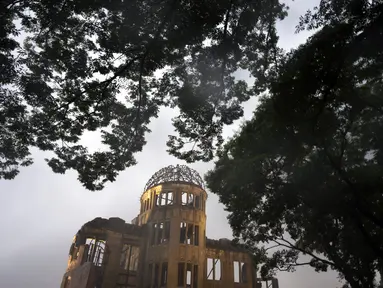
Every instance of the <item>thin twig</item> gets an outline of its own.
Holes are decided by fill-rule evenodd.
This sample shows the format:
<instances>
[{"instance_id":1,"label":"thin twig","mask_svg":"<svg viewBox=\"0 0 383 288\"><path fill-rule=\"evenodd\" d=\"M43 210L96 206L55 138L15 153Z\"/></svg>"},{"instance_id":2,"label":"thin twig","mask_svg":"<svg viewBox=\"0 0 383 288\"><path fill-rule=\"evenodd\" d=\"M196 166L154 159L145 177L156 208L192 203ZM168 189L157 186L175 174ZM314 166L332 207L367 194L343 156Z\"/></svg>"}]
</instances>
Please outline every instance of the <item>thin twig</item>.
<instances>
[{"instance_id":1,"label":"thin twig","mask_svg":"<svg viewBox=\"0 0 383 288\"><path fill-rule=\"evenodd\" d=\"M318 256L295 245L290 242L282 237L280 238L274 239L270 238L269 240L270 240L277 244L286 248L297 250L305 254L309 255L315 259L331 266L336 267L335 263L325 259L321 258ZM279 240L280 240L286 243L288 244L283 244L283 243L276 241Z\"/></svg>"}]
</instances>

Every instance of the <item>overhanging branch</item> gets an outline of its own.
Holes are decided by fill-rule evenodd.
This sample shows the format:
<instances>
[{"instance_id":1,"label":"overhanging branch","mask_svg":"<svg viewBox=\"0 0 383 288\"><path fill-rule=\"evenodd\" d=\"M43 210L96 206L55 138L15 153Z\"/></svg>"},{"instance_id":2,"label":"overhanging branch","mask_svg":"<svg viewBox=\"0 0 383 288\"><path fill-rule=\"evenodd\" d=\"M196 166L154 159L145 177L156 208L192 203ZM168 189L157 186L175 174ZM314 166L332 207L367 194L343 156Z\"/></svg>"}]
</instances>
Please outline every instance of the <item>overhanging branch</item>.
<instances>
[{"instance_id":1,"label":"overhanging branch","mask_svg":"<svg viewBox=\"0 0 383 288\"><path fill-rule=\"evenodd\" d=\"M268 239L281 246L289 249L293 249L301 252L304 254L308 255L319 261L320 261L325 264L335 267L336 267L335 263L328 260L320 257L308 251L293 244L289 241L281 237L282 238L271 239L273 238ZM278 242L280 241L286 242L284 243Z\"/></svg>"}]
</instances>

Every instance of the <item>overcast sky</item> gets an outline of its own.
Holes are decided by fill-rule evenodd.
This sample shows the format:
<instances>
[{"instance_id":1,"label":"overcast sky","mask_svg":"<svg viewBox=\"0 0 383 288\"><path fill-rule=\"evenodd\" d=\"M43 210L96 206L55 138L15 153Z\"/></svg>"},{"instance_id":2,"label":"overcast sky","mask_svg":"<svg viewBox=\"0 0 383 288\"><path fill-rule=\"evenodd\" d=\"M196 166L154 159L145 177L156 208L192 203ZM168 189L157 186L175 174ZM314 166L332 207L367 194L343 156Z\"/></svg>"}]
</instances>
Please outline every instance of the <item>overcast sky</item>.
<instances>
[{"instance_id":1,"label":"overcast sky","mask_svg":"<svg viewBox=\"0 0 383 288\"><path fill-rule=\"evenodd\" d=\"M103 191L93 193L84 189L78 181L76 173L72 172L62 175L54 174L43 160L48 154L33 150L35 162L32 166L22 170L15 180L9 181L0 180L0 211L2 243L0 257L0 288L50 288L59 287L67 263L69 247L73 236L84 223L97 217L121 217L128 222L139 213L139 198L146 182L154 172L165 166L184 163L167 154L165 145L168 135L174 133L170 120L175 114L171 109L165 109L160 112L160 117L151 124L152 133L147 136L148 143L137 156L138 164L121 173L115 182L108 185ZM318 274L310 268L300 268L296 273L282 273L278 275L280 288L335 288L340 286L335 273L330 272ZM306 39L308 33L293 34L300 15L317 4L318 0L291 0L287 2L290 6L289 17L278 25L281 46L287 49L297 46ZM208 220L206 233L209 238L231 238L232 234L222 205L218 203L218 198L210 193L206 208ZM84 140L92 150L97 150L98 135L94 134L87 134ZM212 163L198 163L190 166L202 175L213 167ZM245 104L245 119L249 119L257 103L255 98ZM225 130L225 136L229 138L238 127L238 122ZM238 77L251 81L243 72Z\"/></svg>"}]
</instances>

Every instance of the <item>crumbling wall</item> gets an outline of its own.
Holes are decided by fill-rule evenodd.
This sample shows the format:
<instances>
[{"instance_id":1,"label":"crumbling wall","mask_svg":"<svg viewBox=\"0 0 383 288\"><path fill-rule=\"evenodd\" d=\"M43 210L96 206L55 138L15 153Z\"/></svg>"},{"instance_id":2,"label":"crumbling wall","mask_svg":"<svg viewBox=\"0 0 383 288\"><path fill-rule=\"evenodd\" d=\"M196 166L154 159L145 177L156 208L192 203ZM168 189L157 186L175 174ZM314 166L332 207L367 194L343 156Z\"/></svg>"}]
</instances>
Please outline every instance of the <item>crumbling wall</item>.
<instances>
[{"instance_id":1,"label":"crumbling wall","mask_svg":"<svg viewBox=\"0 0 383 288\"><path fill-rule=\"evenodd\" d=\"M206 262L205 271L204 288L217 287L249 287L247 288L253 287L253 275L254 271L253 267L252 258L248 251L240 245L236 245L231 241L227 239L214 240L212 239L206 239Z\"/></svg>"},{"instance_id":2,"label":"crumbling wall","mask_svg":"<svg viewBox=\"0 0 383 288\"><path fill-rule=\"evenodd\" d=\"M145 253L146 226L138 226L125 223L125 221L119 218L112 218L108 219L96 218L83 225L74 238L70 249L67 270L62 283L61 288L88 288L116 287L130 285L133 287L140 287L140 270L138 264L143 262L142 259ZM130 265L129 262L122 258L123 257L137 257L135 265ZM134 250L133 254L130 252Z\"/></svg>"}]
</instances>

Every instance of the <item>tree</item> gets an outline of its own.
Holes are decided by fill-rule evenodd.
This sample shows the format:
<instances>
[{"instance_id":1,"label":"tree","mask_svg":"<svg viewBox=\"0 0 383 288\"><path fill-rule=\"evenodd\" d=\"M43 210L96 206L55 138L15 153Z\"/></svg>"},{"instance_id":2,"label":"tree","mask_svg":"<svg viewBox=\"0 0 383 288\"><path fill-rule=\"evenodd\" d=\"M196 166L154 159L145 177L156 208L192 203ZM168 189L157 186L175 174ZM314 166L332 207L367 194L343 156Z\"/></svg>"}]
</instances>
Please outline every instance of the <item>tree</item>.
<instances>
[{"instance_id":1,"label":"tree","mask_svg":"<svg viewBox=\"0 0 383 288\"><path fill-rule=\"evenodd\" d=\"M243 114L241 103L249 98L249 89L244 81L236 81L232 74L240 67L251 67L261 75L277 42L275 27L276 20L285 16L286 8L276 0L259 1L241 0L206 1L184 0L105 1L95 0L77 1L71 0L7 0L0 3L1 34L0 40L0 179L12 179L19 173L19 167L32 164L29 148L35 147L45 151L53 151L56 156L46 161L55 173L63 173L70 168L76 170L83 185L90 190L101 190L107 181L114 181L119 171L135 164L134 154L142 149L145 143L145 133L149 132L148 125L162 106L178 107L181 114L172 121L179 134L170 137L168 144L170 153L189 162L198 160L209 161L213 156L213 150L222 143L221 133L223 125L230 124ZM90 153L79 141L84 131L101 131L105 151ZM17 37L25 37L24 43L19 43Z\"/></svg>"},{"instance_id":2,"label":"tree","mask_svg":"<svg viewBox=\"0 0 383 288\"><path fill-rule=\"evenodd\" d=\"M209 189L218 195L229 213L229 220L236 236L244 240L249 247L254 247L259 243L268 243L278 250L270 255L265 247L257 249L258 256L265 264L262 268L263 277L275 268L291 272L299 265L310 265L317 271L325 271L330 267L338 271L351 287L377 287L375 276L383 269L383 156L383 83L382 79L383 63L383 3L379 1L322 1L316 13L310 12L301 19L300 30L307 26L318 30L305 44L285 55L279 56L277 65L271 65L274 76L257 85L268 89L254 115L220 151L214 169L207 174L206 179ZM298 262L302 254L311 258L306 262Z\"/></svg>"}]
</instances>

